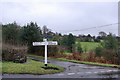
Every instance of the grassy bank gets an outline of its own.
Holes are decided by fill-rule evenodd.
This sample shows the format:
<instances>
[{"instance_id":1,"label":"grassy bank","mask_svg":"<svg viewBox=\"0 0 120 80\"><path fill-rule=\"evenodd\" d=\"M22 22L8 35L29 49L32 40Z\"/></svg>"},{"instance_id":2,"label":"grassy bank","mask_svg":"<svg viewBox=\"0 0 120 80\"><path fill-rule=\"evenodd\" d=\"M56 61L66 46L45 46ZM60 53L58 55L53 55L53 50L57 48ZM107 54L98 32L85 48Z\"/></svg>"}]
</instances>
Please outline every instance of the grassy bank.
<instances>
[{"instance_id":1,"label":"grassy bank","mask_svg":"<svg viewBox=\"0 0 120 80\"><path fill-rule=\"evenodd\" d=\"M29 63L27 64L16 63L10 62L6 62L6 61L2 63L2 73L5 74L5 73L10 74L51 74L60 72L64 71L64 68L61 67L56 65L50 64L48 64L48 67L54 67L59 69L60 70L55 70L51 69L47 70L49 69L46 70L40 67L45 67L43 62L34 61L29 59L28 60Z\"/></svg>"},{"instance_id":2,"label":"grassy bank","mask_svg":"<svg viewBox=\"0 0 120 80\"><path fill-rule=\"evenodd\" d=\"M101 63L88 62L84 61L79 61L73 60L62 58L53 58L49 57L48 59L55 59L59 60L72 62L77 63L85 64L94 65L102 66L111 67L115 67L120 68L120 65L107 64ZM40 56L32 55L30 56L37 57L42 57ZM44 58L44 57L43 56L43 58Z\"/></svg>"},{"instance_id":3,"label":"grassy bank","mask_svg":"<svg viewBox=\"0 0 120 80\"><path fill-rule=\"evenodd\" d=\"M71 62L84 64L95 65L102 66L111 67L115 67L120 68L120 65L107 64L101 63L88 62L82 61L71 60L63 58L57 58L58 60L67 61Z\"/></svg>"}]
</instances>

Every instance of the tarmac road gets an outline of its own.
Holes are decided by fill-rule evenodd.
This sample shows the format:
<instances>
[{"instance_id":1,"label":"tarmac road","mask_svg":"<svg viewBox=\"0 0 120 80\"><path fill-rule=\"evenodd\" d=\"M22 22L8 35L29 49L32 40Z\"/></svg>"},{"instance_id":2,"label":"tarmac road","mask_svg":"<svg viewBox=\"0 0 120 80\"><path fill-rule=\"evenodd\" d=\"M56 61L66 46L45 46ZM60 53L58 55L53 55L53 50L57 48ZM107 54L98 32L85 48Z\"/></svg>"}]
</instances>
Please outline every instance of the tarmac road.
<instances>
[{"instance_id":1,"label":"tarmac road","mask_svg":"<svg viewBox=\"0 0 120 80\"><path fill-rule=\"evenodd\" d=\"M120 78L120 69L108 67L97 66L82 64L75 63L63 61L56 60L50 59L48 59L48 63L58 65L64 67L66 70L64 72L53 74L42 75L38 75L22 74L3 74L3 76L1 77L6 78ZM40 58L36 58L28 57L31 59L39 61L44 61L44 59Z\"/></svg>"}]
</instances>

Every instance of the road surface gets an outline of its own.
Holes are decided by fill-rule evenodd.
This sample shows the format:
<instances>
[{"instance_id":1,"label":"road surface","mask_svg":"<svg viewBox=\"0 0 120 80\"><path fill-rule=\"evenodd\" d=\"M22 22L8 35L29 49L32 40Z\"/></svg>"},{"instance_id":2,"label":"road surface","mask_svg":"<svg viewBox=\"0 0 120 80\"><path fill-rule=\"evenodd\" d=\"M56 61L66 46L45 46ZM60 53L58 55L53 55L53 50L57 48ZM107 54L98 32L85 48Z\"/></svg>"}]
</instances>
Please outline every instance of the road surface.
<instances>
[{"instance_id":1,"label":"road surface","mask_svg":"<svg viewBox=\"0 0 120 80\"><path fill-rule=\"evenodd\" d=\"M51 64L53 64L61 66L65 68L65 71L60 73L52 74L42 75L38 75L22 74L3 74L3 78L120 78L120 69L108 67L97 66L82 64L75 63L63 61L56 60L50 59L48 59L48 62ZM29 57L29 58L40 61L44 61L45 60L41 58L37 58Z\"/></svg>"}]
</instances>

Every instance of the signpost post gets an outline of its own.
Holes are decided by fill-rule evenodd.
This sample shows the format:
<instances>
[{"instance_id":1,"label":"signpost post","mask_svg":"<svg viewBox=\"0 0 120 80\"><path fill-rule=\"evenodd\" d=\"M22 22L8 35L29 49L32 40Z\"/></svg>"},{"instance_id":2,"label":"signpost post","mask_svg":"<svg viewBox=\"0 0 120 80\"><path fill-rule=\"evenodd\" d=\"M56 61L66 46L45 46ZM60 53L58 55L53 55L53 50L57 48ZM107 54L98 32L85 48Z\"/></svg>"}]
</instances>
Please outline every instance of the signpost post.
<instances>
[{"instance_id":1,"label":"signpost post","mask_svg":"<svg viewBox=\"0 0 120 80\"><path fill-rule=\"evenodd\" d=\"M47 39L44 39L45 43L45 66L47 66Z\"/></svg>"},{"instance_id":2,"label":"signpost post","mask_svg":"<svg viewBox=\"0 0 120 80\"><path fill-rule=\"evenodd\" d=\"M45 66L47 66L47 45L58 45L57 41L47 41L47 39L43 39L44 42L33 42L33 46L38 46L45 45Z\"/></svg>"}]
</instances>

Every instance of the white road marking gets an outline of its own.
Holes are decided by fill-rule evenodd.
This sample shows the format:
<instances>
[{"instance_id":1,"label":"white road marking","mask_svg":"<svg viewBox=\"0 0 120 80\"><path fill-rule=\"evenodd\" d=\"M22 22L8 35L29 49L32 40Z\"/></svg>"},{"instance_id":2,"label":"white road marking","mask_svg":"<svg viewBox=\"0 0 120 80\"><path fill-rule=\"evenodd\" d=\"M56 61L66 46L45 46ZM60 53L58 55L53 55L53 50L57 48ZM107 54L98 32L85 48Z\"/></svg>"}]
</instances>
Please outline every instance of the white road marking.
<instances>
[{"instance_id":1,"label":"white road marking","mask_svg":"<svg viewBox=\"0 0 120 80\"><path fill-rule=\"evenodd\" d=\"M107 71L105 72L109 72L111 71Z\"/></svg>"},{"instance_id":2,"label":"white road marking","mask_svg":"<svg viewBox=\"0 0 120 80\"><path fill-rule=\"evenodd\" d=\"M119 70L110 70L106 71L99 71L102 72L108 72L117 71ZM69 73L66 75L74 75L75 73ZM57 74L60 76L65 75L63 74ZM91 72L84 72L90 74ZM81 72L76 73L78 74L81 74ZM98 72L94 72L93 73L100 73Z\"/></svg>"},{"instance_id":3,"label":"white road marking","mask_svg":"<svg viewBox=\"0 0 120 80\"><path fill-rule=\"evenodd\" d=\"M84 67L82 66L77 66L80 67Z\"/></svg>"},{"instance_id":4,"label":"white road marking","mask_svg":"<svg viewBox=\"0 0 120 80\"><path fill-rule=\"evenodd\" d=\"M106 72L104 71L99 71L102 72Z\"/></svg>"},{"instance_id":5,"label":"white road marking","mask_svg":"<svg viewBox=\"0 0 120 80\"><path fill-rule=\"evenodd\" d=\"M97 73L99 72L95 72L93 73Z\"/></svg>"},{"instance_id":6,"label":"white road marking","mask_svg":"<svg viewBox=\"0 0 120 80\"><path fill-rule=\"evenodd\" d=\"M117 72L119 70L111 70Z\"/></svg>"},{"instance_id":7,"label":"white road marking","mask_svg":"<svg viewBox=\"0 0 120 80\"><path fill-rule=\"evenodd\" d=\"M63 74L57 74L60 76L65 75Z\"/></svg>"},{"instance_id":8,"label":"white road marking","mask_svg":"<svg viewBox=\"0 0 120 80\"><path fill-rule=\"evenodd\" d=\"M72 75L76 73L68 73L68 75Z\"/></svg>"},{"instance_id":9,"label":"white road marking","mask_svg":"<svg viewBox=\"0 0 120 80\"><path fill-rule=\"evenodd\" d=\"M119 70L109 70L107 71L100 71L103 72L117 72Z\"/></svg>"},{"instance_id":10,"label":"white road marking","mask_svg":"<svg viewBox=\"0 0 120 80\"><path fill-rule=\"evenodd\" d=\"M105 71L107 72L111 72L113 70L107 70L109 71Z\"/></svg>"},{"instance_id":11,"label":"white road marking","mask_svg":"<svg viewBox=\"0 0 120 80\"><path fill-rule=\"evenodd\" d=\"M108 72L117 72L119 70L107 70L109 71L105 71Z\"/></svg>"},{"instance_id":12,"label":"white road marking","mask_svg":"<svg viewBox=\"0 0 120 80\"><path fill-rule=\"evenodd\" d=\"M76 73L79 74L81 74L81 72Z\"/></svg>"},{"instance_id":13,"label":"white road marking","mask_svg":"<svg viewBox=\"0 0 120 80\"><path fill-rule=\"evenodd\" d=\"M91 72L85 72L88 73L93 73Z\"/></svg>"},{"instance_id":14,"label":"white road marking","mask_svg":"<svg viewBox=\"0 0 120 80\"><path fill-rule=\"evenodd\" d=\"M114 70L108 70L110 72Z\"/></svg>"}]
</instances>

